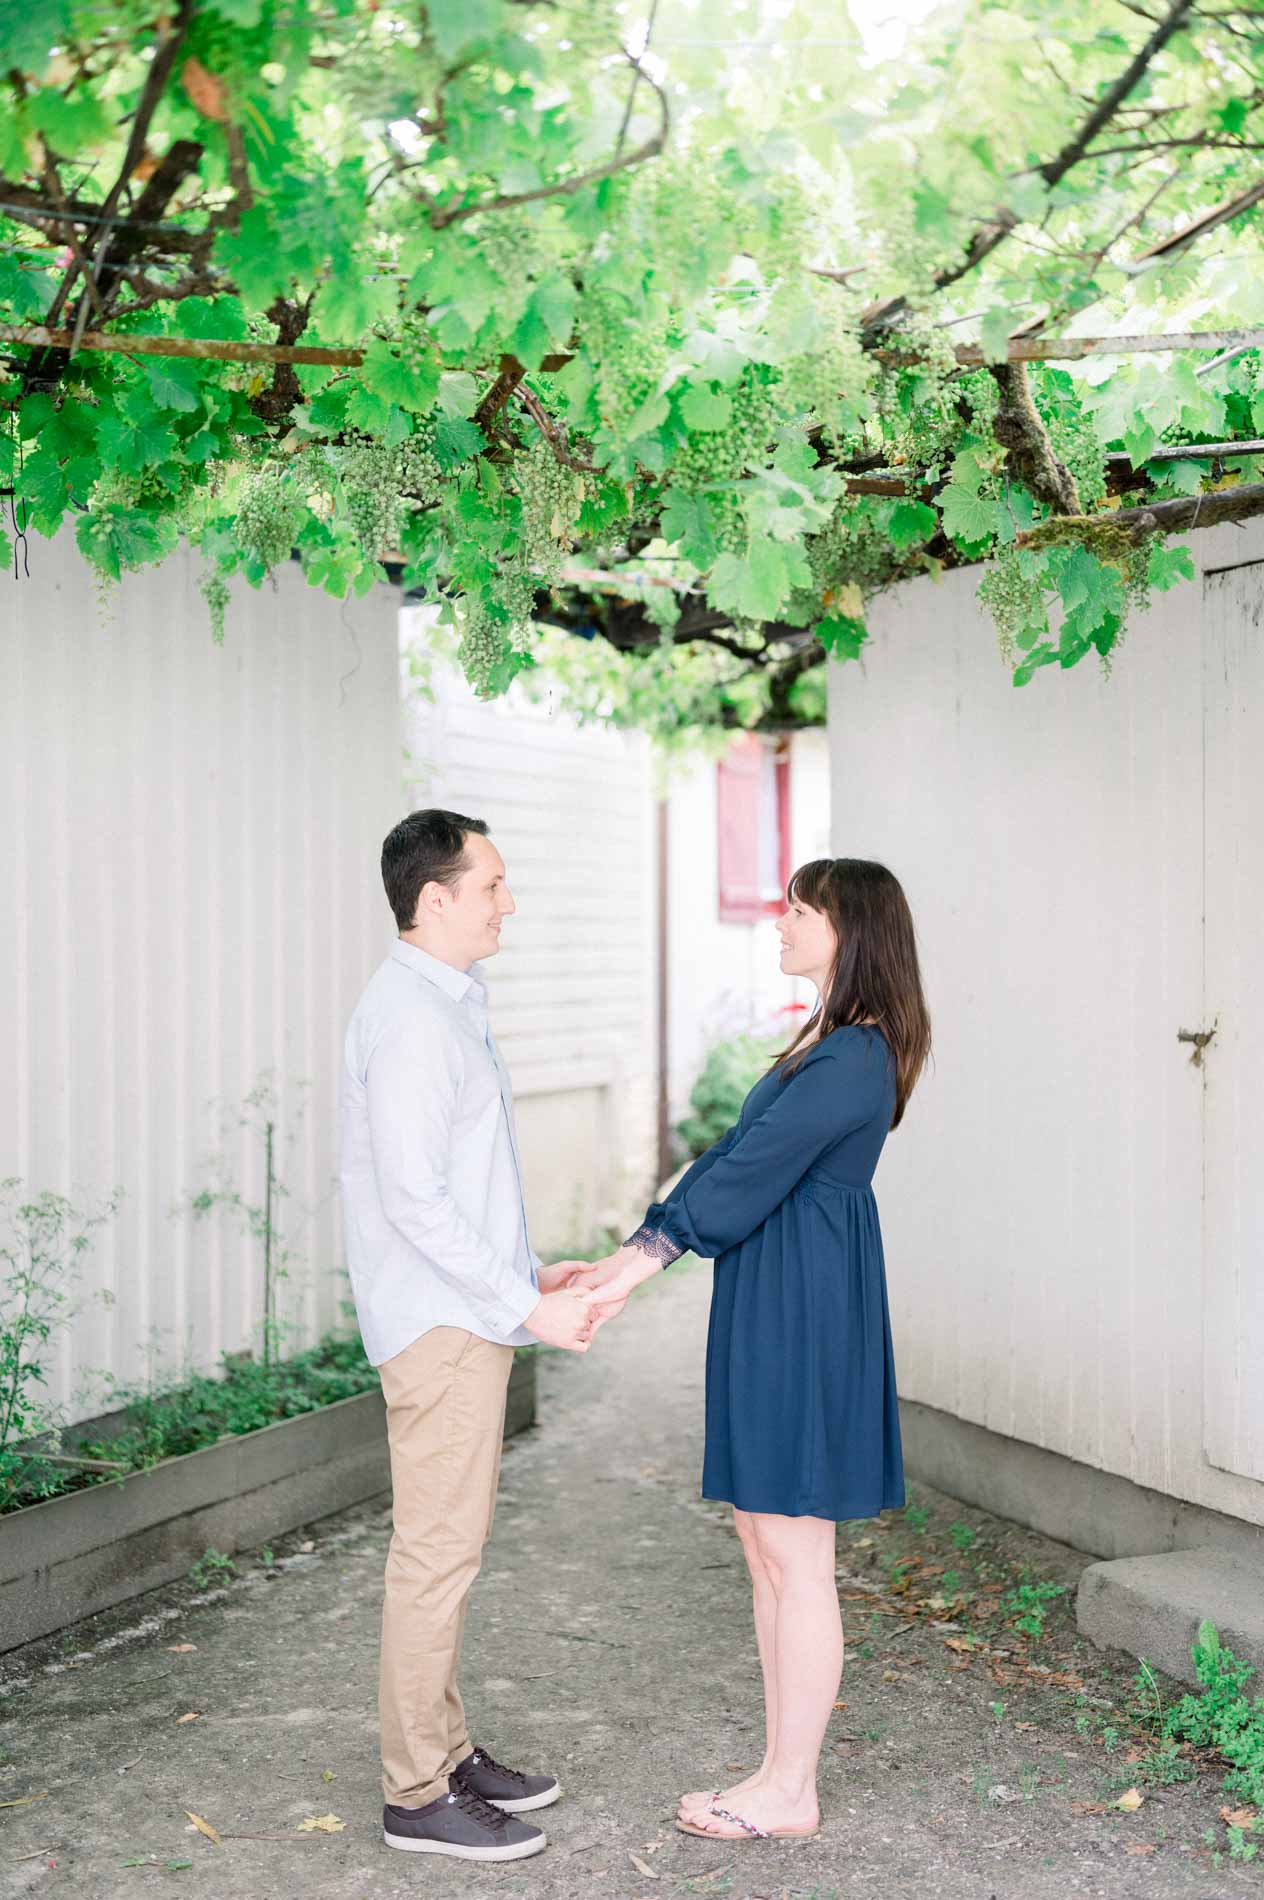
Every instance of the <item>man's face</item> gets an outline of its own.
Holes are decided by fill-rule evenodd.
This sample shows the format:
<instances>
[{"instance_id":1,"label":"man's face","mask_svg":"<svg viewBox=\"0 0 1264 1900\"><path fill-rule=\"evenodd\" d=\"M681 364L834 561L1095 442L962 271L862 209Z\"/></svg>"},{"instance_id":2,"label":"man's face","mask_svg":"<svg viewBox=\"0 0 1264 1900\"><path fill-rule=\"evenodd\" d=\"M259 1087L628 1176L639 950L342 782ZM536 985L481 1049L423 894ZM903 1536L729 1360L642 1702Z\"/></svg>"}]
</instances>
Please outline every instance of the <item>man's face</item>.
<instances>
[{"instance_id":1,"label":"man's face","mask_svg":"<svg viewBox=\"0 0 1264 1900\"><path fill-rule=\"evenodd\" d=\"M452 890L444 890L444 928L455 958L465 966L494 954L499 950L502 919L517 909L507 883L503 859L488 837L472 832L466 838L465 854L467 867Z\"/></svg>"}]
</instances>

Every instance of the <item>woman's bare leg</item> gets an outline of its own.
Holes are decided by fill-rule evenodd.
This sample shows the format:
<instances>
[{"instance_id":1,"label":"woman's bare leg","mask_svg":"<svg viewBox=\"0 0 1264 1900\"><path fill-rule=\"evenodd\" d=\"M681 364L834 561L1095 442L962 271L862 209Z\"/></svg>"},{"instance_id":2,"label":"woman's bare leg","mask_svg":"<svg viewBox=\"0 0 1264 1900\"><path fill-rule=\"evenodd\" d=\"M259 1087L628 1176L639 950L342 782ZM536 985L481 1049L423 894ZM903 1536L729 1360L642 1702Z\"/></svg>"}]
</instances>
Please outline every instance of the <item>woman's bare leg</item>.
<instances>
[{"instance_id":1,"label":"woman's bare leg","mask_svg":"<svg viewBox=\"0 0 1264 1900\"><path fill-rule=\"evenodd\" d=\"M736 1795L760 1783L774 1755L777 1734L776 1632L776 1597L771 1576L761 1558L751 1515L734 1507L734 1522L751 1578L755 1629L764 1687L765 1741L762 1763L754 1772L725 1792ZM713 1790L687 1792L681 1799L680 1810L706 1809Z\"/></svg>"},{"instance_id":2,"label":"woman's bare leg","mask_svg":"<svg viewBox=\"0 0 1264 1900\"><path fill-rule=\"evenodd\" d=\"M820 1751L841 1678L843 1637L835 1577L835 1525L827 1519L751 1514L750 1525L760 1561L771 1582L776 1606L772 1673L776 1686L776 1730L771 1755L758 1777L740 1789L724 1790L717 1805L732 1808L761 1830L809 1829L819 1822L816 1777ZM741 1830L704 1810L690 1812L688 1820L712 1833L733 1835Z\"/></svg>"}]
</instances>

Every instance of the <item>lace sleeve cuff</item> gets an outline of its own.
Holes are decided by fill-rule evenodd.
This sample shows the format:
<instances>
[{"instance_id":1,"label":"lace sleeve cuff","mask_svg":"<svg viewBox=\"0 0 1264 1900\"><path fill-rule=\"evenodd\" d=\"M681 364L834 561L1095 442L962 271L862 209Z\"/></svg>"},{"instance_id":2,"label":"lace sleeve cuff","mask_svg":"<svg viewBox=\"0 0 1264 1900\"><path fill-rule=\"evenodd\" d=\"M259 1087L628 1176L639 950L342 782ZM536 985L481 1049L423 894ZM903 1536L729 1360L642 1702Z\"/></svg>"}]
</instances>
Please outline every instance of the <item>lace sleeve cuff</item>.
<instances>
[{"instance_id":1,"label":"lace sleeve cuff","mask_svg":"<svg viewBox=\"0 0 1264 1900\"><path fill-rule=\"evenodd\" d=\"M635 1248L647 1256L660 1262L664 1268L680 1257L685 1250L674 1243L667 1232L644 1223L623 1241L622 1246Z\"/></svg>"}]
</instances>

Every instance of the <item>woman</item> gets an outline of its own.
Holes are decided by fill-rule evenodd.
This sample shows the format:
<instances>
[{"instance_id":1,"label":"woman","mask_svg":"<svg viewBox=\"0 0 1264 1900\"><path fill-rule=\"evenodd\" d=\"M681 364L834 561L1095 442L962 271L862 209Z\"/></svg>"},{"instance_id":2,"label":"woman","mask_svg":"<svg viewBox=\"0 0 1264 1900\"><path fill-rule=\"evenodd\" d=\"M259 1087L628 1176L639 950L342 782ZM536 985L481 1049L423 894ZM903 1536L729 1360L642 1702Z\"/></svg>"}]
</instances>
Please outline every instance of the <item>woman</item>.
<instances>
[{"instance_id":1,"label":"woman","mask_svg":"<svg viewBox=\"0 0 1264 1900\"><path fill-rule=\"evenodd\" d=\"M816 1764L842 1674L843 1638L835 1578L835 1524L904 1504L902 1460L881 1238L871 1179L888 1130L898 1125L930 1050L930 1026L920 980L912 919L900 884L884 866L861 859L822 859L799 868L788 886L788 908L779 920L782 971L812 980L819 1001L807 1024L746 1098L738 1123L698 1159L617 1252L575 1281L600 1292L599 1319L617 1314L634 1286L689 1250L715 1260L707 1356L704 1497L730 1501L752 1581L755 1625L764 1685L766 1744L760 1769L732 1788L682 1796L677 1825L687 1833L730 1839L812 1835L819 1828Z\"/></svg>"}]
</instances>

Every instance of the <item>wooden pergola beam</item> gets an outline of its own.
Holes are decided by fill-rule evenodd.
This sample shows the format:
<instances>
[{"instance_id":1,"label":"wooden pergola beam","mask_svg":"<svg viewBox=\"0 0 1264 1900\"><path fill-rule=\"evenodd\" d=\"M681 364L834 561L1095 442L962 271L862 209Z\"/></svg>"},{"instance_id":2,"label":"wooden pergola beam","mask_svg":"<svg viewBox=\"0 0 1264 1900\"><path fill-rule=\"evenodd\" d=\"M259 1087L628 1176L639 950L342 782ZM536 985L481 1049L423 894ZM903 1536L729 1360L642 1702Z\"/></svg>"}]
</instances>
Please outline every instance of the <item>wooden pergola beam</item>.
<instances>
[{"instance_id":1,"label":"wooden pergola beam","mask_svg":"<svg viewBox=\"0 0 1264 1900\"><path fill-rule=\"evenodd\" d=\"M246 363L357 367L364 362L362 348L269 344L220 339L124 334L85 330L77 342L80 350ZM1088 357L1181 351L1264 348L1264 328L1239 329L1169 334L1009 339L1005 360L1012 362L1080 360ZM35 325L0 324L0 342L69 349L74 341L72 331ZM980 366L990 361L979 345L959 345L953 354L961 367ZM872 353L881 361L912 364L922 359L916 353L880 348ZM547 373L561 368L571 359L566 353L545 356L540 368ZM519 366L512 357L501 357L502 374Z\"/></svg>"}]
</instances>

